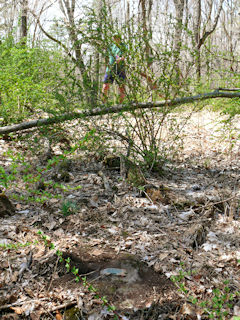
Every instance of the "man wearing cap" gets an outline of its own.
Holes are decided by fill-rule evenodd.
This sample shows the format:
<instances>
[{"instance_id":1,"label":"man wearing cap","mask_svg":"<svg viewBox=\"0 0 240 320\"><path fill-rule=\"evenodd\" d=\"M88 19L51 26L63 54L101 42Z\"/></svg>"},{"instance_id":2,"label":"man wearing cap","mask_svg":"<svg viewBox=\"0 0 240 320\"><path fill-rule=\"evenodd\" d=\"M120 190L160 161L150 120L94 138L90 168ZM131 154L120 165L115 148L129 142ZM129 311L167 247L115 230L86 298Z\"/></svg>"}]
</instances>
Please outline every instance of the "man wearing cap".
<instances>
[{"instance_id":1,"label":"man wearing cap","mask_svg":"<svg viewBox=\"0 0 240 320\"><path fill-rule=\"evenodd\" d=\"M113 37L113 43L109 49L108 52L108 59L109 57L108 65L106 69L106 71L103 82L102 95L103 93L103 101L105 102L107 97L110 86L115 81L116 81L119 87L119 93L120 97L119 102L122 103L124 99L125 95L125 91L124 80L126 80L124 51L126 50L126 46L121 42L121 38L119 34L114 34Z\"/></svg>"}]
</instances>

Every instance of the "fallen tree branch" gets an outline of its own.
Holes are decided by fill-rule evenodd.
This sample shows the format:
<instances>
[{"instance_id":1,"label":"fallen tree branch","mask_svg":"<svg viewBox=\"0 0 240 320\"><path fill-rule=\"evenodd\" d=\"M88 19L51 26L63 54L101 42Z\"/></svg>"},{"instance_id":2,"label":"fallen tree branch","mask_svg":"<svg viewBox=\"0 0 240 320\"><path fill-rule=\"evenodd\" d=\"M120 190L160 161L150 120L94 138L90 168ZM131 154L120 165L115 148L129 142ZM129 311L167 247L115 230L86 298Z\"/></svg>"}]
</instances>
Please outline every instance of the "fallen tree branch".
<instances>
[{"instance_id":1,"label":"fallen tree branch","mask_svg":"<svg viewBox=\"0 0 240 320\"><path fill-rule=\"evenodd\" d=\"M8 304L0 306L0 310L3 310L8 309L15 306L20 306L24 304L36 302L48 300L48 298L41 298L37 299L27 300L20 301L14 302L16 303Z\"/></svg>"},{"instance_id":2,"label":"fallen tree branch","mask_svg":"<svg viewBox=\"0 0 240 320\"><path fill-rule=\"evenodd\" d=\"M77 303L77 301L69 301L65 303L52 308L47 311L50 312L54 312L59 310L64 309L70 306L76 305Z\"/></svg>"},{"instance_id":3,"label":"fallen tree branch","mask_svg":"<svg viewBox=\"0 0 240 320\"><path fill-rule=\"evenodd\" d=\"M232 91L240 92L240 88L221 88L221 87L215 90L224 91L229 91L232 92L230 91L234 92Z\"/></svg>"},{"instance_id":4,"label":"fallen tree branch","mask_svg":"<svg viewBox=\"0 0 240 320\"><path fill-rule=\"evenodd\" d=\"M195 101L198 101L215 98L240 98L240 92L220 92L218 89L213 92L200 94L193 96L178 98L172 100L168 100L156 102L139 103L123 104L116 105L109 107L102 106L95 108L91 110L85 110L78 112L67 113L54 117L23 122L15 125L0 127L0 135L32 128L37 127L54 124L61 123L65 121L69 121L75 119L82 119L102 115L118 113L123 112L131 112L139 109L143 109L160 108L166 106L174 106L178 105L191 103Z\"/></svg>"}]
</instances>

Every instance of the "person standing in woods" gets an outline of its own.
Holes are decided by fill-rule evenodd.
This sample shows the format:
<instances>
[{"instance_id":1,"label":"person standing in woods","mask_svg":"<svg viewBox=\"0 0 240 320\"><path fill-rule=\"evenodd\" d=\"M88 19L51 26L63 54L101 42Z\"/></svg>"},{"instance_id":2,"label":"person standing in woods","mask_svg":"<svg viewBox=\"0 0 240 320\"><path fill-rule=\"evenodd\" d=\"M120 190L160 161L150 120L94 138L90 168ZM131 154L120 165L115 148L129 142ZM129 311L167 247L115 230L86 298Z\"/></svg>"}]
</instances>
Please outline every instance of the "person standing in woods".
<instances>
[{"instance_id":1,"label":"person standing in woods","mask_svg":"<svg viewBox=\"0 0 240 320\"><path fill-rule=\"evenodd\" d=\"M103 102L106 102L107 97L110 86L115 81L116 81L119 87L119 91L120 97L119 102L122 103L124 99L125 95L125 89L124 82L126 78L125 67L125 60L124 53L126 50L126 45L122 43L120 35L118 33L113 35L113 42L111 46L108 50L108 65L106 69L106 71L103 82L102 92L103 98Z\"/></svg>"}]
</instances>

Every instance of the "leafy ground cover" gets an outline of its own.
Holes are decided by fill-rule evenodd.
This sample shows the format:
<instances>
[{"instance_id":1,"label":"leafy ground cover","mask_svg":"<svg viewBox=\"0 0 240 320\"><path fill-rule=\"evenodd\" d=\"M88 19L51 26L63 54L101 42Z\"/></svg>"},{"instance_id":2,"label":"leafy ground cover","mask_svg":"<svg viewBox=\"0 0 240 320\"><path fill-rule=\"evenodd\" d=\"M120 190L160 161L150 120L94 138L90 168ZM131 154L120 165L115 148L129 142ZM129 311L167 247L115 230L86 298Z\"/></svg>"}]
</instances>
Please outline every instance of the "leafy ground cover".
<instances>
[{"instance_id":1,"label":"leafy ground cover","mask_svg":"<svg viewBox=\"0 0 240 320\"><path fill-rule=\"evenodd\" d=\"M140 187L133 186L130 179L122 179L119 162L100 161L94 154L85 153L69 158L61 157L57 146L51 155L42 154L34 158L28 157L17 159L19 152L23 150L24 144L12 140L0 139L1 183L6 192L1 195L0 256L0 309L1 319L137 319L240 319L239 285L240 281L240 210L239 205L240 161L240 142L236 131L227 131L220 125L216 127L216 113L198 112L185 128L184 149L176 160L164 164L160 173L148 173ZM32 167L39 169L31 172ZM21 165L15 166L18 161Z\"/></svg>"}]
</instances>

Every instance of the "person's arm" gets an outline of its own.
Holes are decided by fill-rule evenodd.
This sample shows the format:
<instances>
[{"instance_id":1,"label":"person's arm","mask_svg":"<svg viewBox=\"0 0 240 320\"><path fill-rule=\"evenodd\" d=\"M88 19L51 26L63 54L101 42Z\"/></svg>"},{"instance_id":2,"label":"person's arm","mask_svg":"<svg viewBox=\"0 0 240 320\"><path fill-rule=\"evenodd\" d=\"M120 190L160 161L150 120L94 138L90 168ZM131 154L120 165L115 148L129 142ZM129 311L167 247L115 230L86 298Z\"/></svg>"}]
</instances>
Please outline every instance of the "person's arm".
<instances>
[{"instance_id":1,"label":"person's arm","mask_svg":"<svg viewBox=\"0 0 240 320\"><path fill-rule=\"evenodd\" d=\"M116 62L119 63L119 62L124 60L125 58L123 56L121 57L117 55L116 58Z\"/></svg>"},{"instance_id":2,"label":"person's arm","mask_svg":"<svg viewBox=\"0 0 240 320\"><path fill-rule=\"evenodd\" d=\"M108 56L106 57L105 58L105 65L108 66L110 62L109 59L110 61L109 56Z\"/></svg>"},{"instance_id":3,"label":"person's arm","mask_svg":"<svg viewBox=\"0 0 240 320\"><path fill-rule=\"evenodd\" d=\"M117 63L121 62L121 61L125 60L124 54L122 50L123 50L123 44L120 49L119 47L118 47L115 58Z\"/></svg>"}]
</instances>

